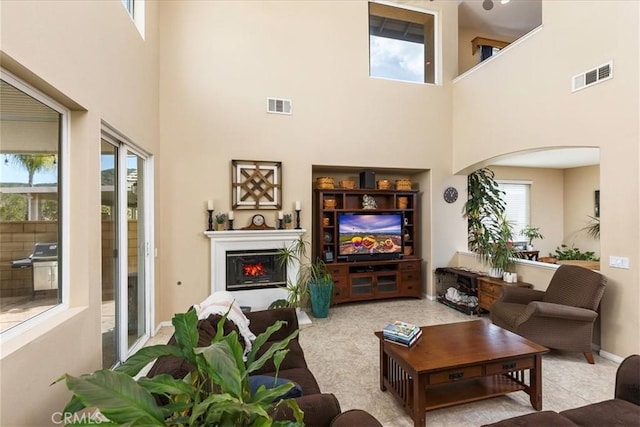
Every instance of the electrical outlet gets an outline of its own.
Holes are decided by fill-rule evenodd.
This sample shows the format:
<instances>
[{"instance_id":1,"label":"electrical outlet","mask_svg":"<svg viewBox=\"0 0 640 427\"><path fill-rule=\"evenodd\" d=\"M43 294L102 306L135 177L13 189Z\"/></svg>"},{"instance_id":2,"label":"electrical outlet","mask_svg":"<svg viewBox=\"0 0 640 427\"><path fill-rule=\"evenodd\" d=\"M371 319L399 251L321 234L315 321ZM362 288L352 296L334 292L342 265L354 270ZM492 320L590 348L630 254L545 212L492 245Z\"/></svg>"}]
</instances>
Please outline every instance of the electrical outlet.
<instances>
[{"instance_id":1,"label":"electrical outlet","mask_svg":"<svg viewBox=\"0 0 640 427\"><path fill-rule=\"evenodd\" d=\"M629 261L628 257L627 257L610 256L609 266L612 267L617 268L628 269L629 267Z\"/></svg>"}]
</instances>

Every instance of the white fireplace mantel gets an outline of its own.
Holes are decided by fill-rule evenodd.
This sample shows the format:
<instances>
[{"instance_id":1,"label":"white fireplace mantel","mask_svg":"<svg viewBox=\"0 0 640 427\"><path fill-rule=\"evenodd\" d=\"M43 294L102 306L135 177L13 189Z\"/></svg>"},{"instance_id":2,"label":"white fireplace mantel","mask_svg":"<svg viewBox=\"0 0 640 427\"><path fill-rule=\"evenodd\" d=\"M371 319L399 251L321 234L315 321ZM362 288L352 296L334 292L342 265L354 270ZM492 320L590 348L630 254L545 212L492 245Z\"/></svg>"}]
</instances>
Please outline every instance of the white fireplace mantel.
<instances>
[{"instance_id":1,"label":"white fireplace mantel","mask_svg":"<svg viewBox=\"0 0 640 427\"><path fill-rule=\"evenodd\" d=\"M273 230L245 230L223 231L205 231L204 233L210 240L210 260L211 292L226 290L226 251L232 251L258 249L260 250L277 249L288 247L306 233L305 229L277 229ZM238 303L243 306L250 306L253 310L266 308L274 301L278 299L286 299L287 295L286 289L278 288L269 288L265 289L245 290L232 291ZM298 265L288 265L287 270L287 280L294 282L298 271Z\"/></svg>"}]
</instances>

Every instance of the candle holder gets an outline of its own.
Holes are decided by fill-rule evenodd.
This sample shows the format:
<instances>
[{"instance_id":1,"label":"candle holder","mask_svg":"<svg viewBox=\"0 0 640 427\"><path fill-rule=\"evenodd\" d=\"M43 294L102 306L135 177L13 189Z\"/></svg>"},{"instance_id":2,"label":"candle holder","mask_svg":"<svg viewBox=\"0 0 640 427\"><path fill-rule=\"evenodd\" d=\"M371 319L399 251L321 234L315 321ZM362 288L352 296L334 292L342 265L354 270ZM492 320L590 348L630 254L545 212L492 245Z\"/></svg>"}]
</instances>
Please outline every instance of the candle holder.
<instances>
[{"instance_id":1,"label":"candle holder","mask_svg":"<svg viewBox=\"0 0 640 427\"><path fill-rule=\"evenodd\" d=\"M232 219L228 219L228 222L229 226L228 230L232 231L234 230L233 225L234 220Z\"/></svg>"},{"instance_id":2,"label":"candle holder","mask_svg":"<svg viewBox=\"0 0 640 427\"><path fill-rule=\"evenodd\" d=\"M299 209L297 209L295 210L296 214L296 225L295 229L301 229L300 222L300 214L301 210Z\"/></svg>"},{"instance_id":3,"label":"candle holder","mask_svg":"<svg viewBox=\"0 0 640 427\"><path fill-rule=\"evenodd\" d=\"M212 208L211 210L207 209L208 215L208 226L207 231L212 231L214 230L213 225L213 214L214 210Z\"/></svg>"},{"instance_id":4,"label":"candle holder","mask_svg":"<svg viewBox=\"0 0 640 427\"><path fill-rule=\"evenodd\" d=\"M284 222L283 219L278 219L278 229L284 229L284 225L283 227Z\"/></svg>"}]
</instances>

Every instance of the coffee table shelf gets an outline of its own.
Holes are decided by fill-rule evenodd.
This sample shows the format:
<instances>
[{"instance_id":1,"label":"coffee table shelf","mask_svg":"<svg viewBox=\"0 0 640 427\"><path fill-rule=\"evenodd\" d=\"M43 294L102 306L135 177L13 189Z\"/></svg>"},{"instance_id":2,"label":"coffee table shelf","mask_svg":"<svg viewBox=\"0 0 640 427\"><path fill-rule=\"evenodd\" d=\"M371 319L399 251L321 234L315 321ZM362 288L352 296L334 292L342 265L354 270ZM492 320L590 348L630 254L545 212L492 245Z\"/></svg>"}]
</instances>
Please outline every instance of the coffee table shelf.
<instances>
[{"instance_id":1,"label":"coffee table shelf","mask_svg":"<svg viewBox=\"0 0 640 427\"><path fill-rule=\"evenodd\" d=\"M496 375L498 376L485 377L477 379L458 382L442 385L438 385L431 388L427 387L425 410L428 411L440 408L452 406L459 404L471 402L488 398L501 396L509 393L528 389L527 387L516 382L512 379L504 375Z\"/></svg>"}]
</instances>

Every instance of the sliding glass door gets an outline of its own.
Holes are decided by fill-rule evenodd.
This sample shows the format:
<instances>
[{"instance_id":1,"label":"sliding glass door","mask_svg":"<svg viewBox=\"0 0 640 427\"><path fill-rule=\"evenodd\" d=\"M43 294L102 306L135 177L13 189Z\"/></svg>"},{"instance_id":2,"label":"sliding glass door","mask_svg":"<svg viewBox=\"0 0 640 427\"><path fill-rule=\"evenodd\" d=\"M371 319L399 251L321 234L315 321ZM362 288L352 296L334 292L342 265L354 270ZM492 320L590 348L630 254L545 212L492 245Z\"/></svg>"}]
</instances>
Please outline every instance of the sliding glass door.
<instances>
[{"instance_id":1,"label":"sliding glass door","mask_svg":"<svg viewBox=\"0 0 640 427\"><path fill-rule=\"evenodd\" d=\"M124 360L149 335L150 307L150 286L147 272L150 268L150 232L147 194L150 194L145 178L149 159L122 140L117 134L104 130L101 145L101 200L102 244L102 321L103 367L107 368L115 366Z\"/></svg>"}]
</instances>

